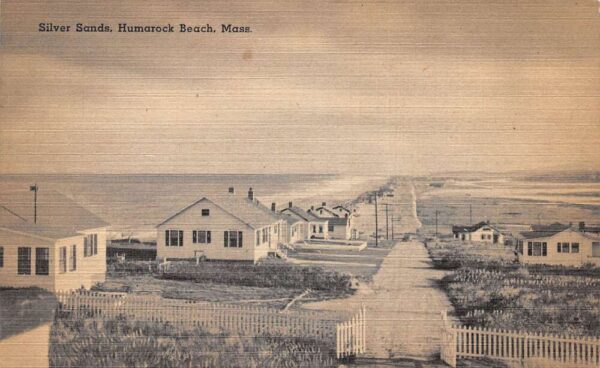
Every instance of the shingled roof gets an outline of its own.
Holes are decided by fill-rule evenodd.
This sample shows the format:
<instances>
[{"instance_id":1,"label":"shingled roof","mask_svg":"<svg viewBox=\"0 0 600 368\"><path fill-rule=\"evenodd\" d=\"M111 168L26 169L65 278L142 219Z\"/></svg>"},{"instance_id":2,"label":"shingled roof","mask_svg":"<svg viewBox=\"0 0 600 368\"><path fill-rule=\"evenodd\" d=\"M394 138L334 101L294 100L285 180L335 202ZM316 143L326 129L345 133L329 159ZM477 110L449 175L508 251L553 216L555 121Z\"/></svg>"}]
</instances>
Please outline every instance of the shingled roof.
<instances>
[{"instance_id":1,"label":"shingled roof","mask_svg":"<svg viewBox=\"0 0 600 368\"><path fill-rule=\"evenodd\" d=\"M251 200L245 196L231 195L226 195L213 199L203 197L178 211L157 225L157 227L170 222L172 219L185 212L192 207L204 201L210 202L252 228L256 229L271 225L281 219L279 216L255 200Z\"/></svg>"},{"instance_id":2,"label":"shingled roof","mask_svg":"<svg viewBox=\"0 0 600 368\"><path fill-rule=\"evenodd\" d=\"M301 208L296 206L291 206L293 207L288 207L283 209L281 212L288 211L293 213L304 220L308 222L314 221L315 222L324 222L328 220L320 218L313 214L306 211Z\"/></svg>"},{"instance_id":3,"label":"shingled roof","mask_svg":"<svg viewBox=\"0 0 600 368\"><path fill-rule=\"evenodd\" d=\"M78 235L81 231L105 227L109 224L80 205L60 193L50 190L39 190L37 194L37 218L34 224L33 196L29 191L5 193L0 193L0 228L12 231L29 234L51 239L58 239Z\"/></svg>"},{"instance_id":4,"label":"shingled roof","mask_svg":"<svg viewBox=\"0 0 600 368\"><path fill-rule=\"evenodd\" d=\"M453 225L452 228L452 232L455 233L472 232L476 231L482 227L487 226L494 227L488 223L490 222L483 221L481 222L474 225Z\"/></svg>"}]
</instances>

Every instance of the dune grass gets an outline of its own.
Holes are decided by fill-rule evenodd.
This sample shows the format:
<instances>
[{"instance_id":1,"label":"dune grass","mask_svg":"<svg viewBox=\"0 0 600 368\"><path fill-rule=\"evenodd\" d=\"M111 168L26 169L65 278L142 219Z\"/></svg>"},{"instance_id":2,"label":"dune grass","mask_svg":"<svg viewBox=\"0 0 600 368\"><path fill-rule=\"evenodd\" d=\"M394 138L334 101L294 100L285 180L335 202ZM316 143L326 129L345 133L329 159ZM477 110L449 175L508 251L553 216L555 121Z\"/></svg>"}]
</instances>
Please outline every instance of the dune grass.
<instances>
[{"instance_id":1,"label":"dune grass","mask_svg":"<svg viewBox=\"0 0 600 368\"><path fill-rule=\"evenodd\" d=\"M448 294L458 316L464 324L474 326L580 336L600 336L600 269L596 267L526 266L518 264L510 256L511 250L488 249L484 246L473 246L454 242L427 244L435 267L454 270L442 280L442 286Z\"/></svg>"},{"instance_id":2,"label":"dune grass","mask_svg":"<svg viewBox=\"0 0 600 368\"><path fill-rule=\"evenodd\" d=\"M225 333L211 334L199 328L183 331L167 323L138 322L121 319L103 321L57 318L52 329L50 355L50 366L54 368L63 367L69 368L96 367L224 367L328 367L335 366L335 360L330 347L324 345L319 341L300 337L292 338L273 336L237 336Z\"/></svg>"}]
</instances>

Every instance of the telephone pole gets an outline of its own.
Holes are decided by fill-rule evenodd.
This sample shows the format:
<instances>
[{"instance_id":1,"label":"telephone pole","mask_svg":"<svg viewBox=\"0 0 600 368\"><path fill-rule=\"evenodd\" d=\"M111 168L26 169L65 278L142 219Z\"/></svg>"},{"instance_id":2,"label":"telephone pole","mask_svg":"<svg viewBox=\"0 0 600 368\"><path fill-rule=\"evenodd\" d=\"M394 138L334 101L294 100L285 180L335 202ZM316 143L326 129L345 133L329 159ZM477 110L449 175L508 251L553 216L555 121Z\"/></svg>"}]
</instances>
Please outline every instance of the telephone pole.
<instances>
[{"instance_id":1,"label":"telephone pole","mask_svg":"<svg viewBox=\"0 0 600 368\"><path fill-rule=\"evenodd\" d=\"M469 204L469 225L472 225L472 204Z\"/></svg>"},{"instance_id":2,"label":"telephone pole","mask_svg":"<svg viewBox=\"0 0 600 368\"><path fill-rule=\"evenodd\" d=\"M389 240L389 235L388 218L388 203L385 203L386 221L386 240Z\"/></svg>"},{"instance_id":3,"label":"telephone pole","mask_svg":"<svg viewBox=\"0 0 600 368\"><path fill-rule=\"evenodd\" d=\"M392 206L391 219L391 230L392 240L394 240L394 213L393 208Z\"/></svg>"},{"instance_id":4,"label":"telephone pole","mask_svg":"<svg viewBox=\"0 0 600 368\"><path fill-rule=\"evenodd\" d=\"M376 192L374 197L375 201L375 247L378 247L378 213L377 198L377 194Z\"/></svg>"}]
</instances>

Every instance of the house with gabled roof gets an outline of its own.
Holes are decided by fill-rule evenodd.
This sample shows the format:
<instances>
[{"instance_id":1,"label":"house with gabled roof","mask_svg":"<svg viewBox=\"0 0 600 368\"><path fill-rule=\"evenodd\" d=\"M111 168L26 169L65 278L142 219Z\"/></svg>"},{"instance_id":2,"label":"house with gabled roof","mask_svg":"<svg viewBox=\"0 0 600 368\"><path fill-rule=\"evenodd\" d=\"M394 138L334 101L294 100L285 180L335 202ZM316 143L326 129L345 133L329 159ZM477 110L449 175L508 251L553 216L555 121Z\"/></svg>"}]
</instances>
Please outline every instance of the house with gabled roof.
<instances>
[{"instance_id":1,"label":"house with gabled roof","mask_svg":"<svg viewBox=\"0 0 600 368\"><path fill-rule=\"evenodd\" d=\"M352 216L353 214L353 212L349 209L346 207L342 205L336 205L338 206L334 206L333 209L338 216L339 217L343 218Z\"/></svg>"},{"instance_id":2,"label":"house with gabled roof","mask_svg":"<svg viewBox=\"0 0 600 368\"><path fill-rule=\"evenodd\" d=\"M328 220L320 218L313 214L306 211L290 202L288 206L280 211L280 213L291 217L294 219L302 221L302 226L298 228L300 232L298 236L299 240L314 239L329 239L328 224Z\"/></svg>"},{"instance_id":3,"label":"house with gabled roof","mask_svg":"<svg viewBox=\"0 0 600 368\"><path fill-rule=\"evenodd\" d=\"M328 221L328 228L329 238L334 239L339 239L348 240L352 238L352 220L351 216L340 216L335 210L328 208L326 202L322 202L322 206L315 208L314 206L309 209L308 212L320 218Z\"/></svg>"},{"instance_id":4,"label":"house with gabled roof","mask_svg":"<svg viewBox=\"0 0 600 368\"><path fill-rule=\"evenodd\" d=\"M88 288L97 283L105 281L106 267L106 232L108 224L100 218L70 199L57 192L43 189L38 191L35 210L33 196L30 192L4 193L0 194L0 286L11 287L38 287L53 291L61 291Z\"/></svg>"},{"instance_id":5,"label":"house with gabled roof","mask_svg":"<svg viewBox=\"0 0 600 368\"><path fill-rule=\"evenodd\" d=\"M156 226L157 232L157 258L162 260L169 259L183 259L201 257L211 260L223 260L256 262L270 253L276 251L281 239L281 230L283 219L263 205L255 197L251 187L247 196L238 196L231 187L229 192L221 196L203 197L173 214Z\"/></svg>"},{"instance_id":6,"label":"house with gabled roof","mask_svg":"<svg viewBox=\"0 0 600 368\"><path fill-rule=\"evenodd\" d=\"M468 241L491 244L504 244L504 236L499 229L488 221L483 221L473 225L452 225L453 238L464 241Z\"/></svg>"},{"instance_id":7,"label":"house with gabled roof","mask_svg":"<svg viewBox=\"0 0 600 368\"><path fill-rule=\"evenodd\" d=\"M528 264L540 264L574 266L580 266L586 264L600 265L600 234L592 231L585 231L585 226L574 227L560 224L554 224L547 226L539 225L533 226L529 231L521 232L518 237L518 258L521 263Z\"/></svg>"}]
</instances>

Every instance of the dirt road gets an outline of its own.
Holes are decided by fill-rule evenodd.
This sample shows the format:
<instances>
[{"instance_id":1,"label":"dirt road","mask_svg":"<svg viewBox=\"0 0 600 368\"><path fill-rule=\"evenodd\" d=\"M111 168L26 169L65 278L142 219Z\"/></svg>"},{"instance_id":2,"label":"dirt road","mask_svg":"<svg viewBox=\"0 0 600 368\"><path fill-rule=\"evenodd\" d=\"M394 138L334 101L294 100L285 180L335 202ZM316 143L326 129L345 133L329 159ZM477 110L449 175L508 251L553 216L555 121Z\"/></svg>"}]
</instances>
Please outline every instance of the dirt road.
<instances>
[{"instance_id":1,"label":"dirt road","mask_svg":"<svg viewBox=\"0 0 600 368\"><path fill-rule=\"evenodd\" d=\"M439 335L441 324L441 311L445 309L450 310L451 306L444 292L437 287L436 282L443 277L444 273L433 268L424 245L416 240L411 242L398 242L382 263L381 267L370 284L362 286L356 294L348 299L328 301L304 305L309 308L344 311L351 309L357 310L363 303L367 309L367 355L374 358L383 358L408 357L423 359L433 358L439 354ZM411 232L420 226L414 209L415 193L410 182L396 190L393 208L397 211L398 227L404 232Z\"/></svg>"}]
</instances>

